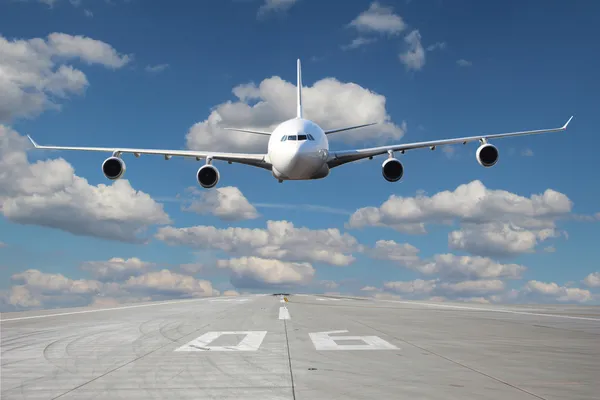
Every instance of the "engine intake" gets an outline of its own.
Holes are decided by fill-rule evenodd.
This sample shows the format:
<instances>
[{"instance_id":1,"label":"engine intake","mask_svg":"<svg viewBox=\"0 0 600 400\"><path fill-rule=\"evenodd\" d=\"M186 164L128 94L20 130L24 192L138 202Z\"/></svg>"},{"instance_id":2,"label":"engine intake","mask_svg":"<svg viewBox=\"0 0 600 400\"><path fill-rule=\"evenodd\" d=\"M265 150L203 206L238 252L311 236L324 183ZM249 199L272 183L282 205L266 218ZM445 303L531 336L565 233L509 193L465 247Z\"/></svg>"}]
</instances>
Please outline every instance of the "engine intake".
<instances>
[{"instance_id":1,"label":"engine intake","mask_svg":"<svg viewBox=\"0 0 600 400\"><path fill-rule=\"evenodd\" d=\"M383 162L382 167L382 174L385 179L389 182L397 182L402 178L403 174L403 167L402 163L398 160L393 158L389 158Z\"/></svg>"},{"instance_id":2,"label":"engine intake","mask_svg":"<svg viewBox=\"0 0 600 400\"><path fill-rule=\"evenodd\" d=\"M490 167L494 166L497 162L499 157L499 153L498 149L494 146L490 144L482 144L477 150L476 154L476 158L479 164L484 167Z\"/></svg>"},{"instance_id":3,"label":"engine intake","mask_svg":"<svg viewBox=\"0 0 600 400\"><path fill-rule=\"evenodd\" d=\"M104 174L107 178L111 180L115 180L121 178L125 172L126 166L123 160L117 157L109 157L103 162L102 166L102 170Z\"/></svg>"},{"instance_id":4,"label":"engine intake","mask_svg":"<svg viewBox=\"0 0 600 400\"><path fill-rule=\"evenodd\" d=\"M210 188L214 187L219 182L220 176L218 169L216 167L207 164L198 169L197 176L197 180L203 188Z\"/></svg>"}]
</instances>

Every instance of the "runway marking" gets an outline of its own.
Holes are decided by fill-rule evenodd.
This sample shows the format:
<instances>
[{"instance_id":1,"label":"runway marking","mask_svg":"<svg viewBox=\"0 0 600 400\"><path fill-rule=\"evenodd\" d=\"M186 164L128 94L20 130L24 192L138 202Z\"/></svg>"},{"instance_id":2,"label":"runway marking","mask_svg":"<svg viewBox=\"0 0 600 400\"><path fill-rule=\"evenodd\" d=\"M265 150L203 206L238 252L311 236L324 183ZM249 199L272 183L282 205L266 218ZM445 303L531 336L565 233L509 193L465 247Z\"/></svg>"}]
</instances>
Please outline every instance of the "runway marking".
<instances>
[{"instance_id":1,"label":"runway marking","mask_svg":"<svg viewBox=\"0 0 600 400\"><path fill-rule=\"evenodd\" d=\"M285 307L280 307L279 312L279 318L280 320L285 319L289 320L291 317L287 308Z\"/></svg>"},{"instance_id":2,"label":"runway marking","mask_svg":"<svg viewBox=\"0 0 600 400\"><path fill-rule=\"evenodd\" d=\"M316 350L397 350L397 347L382 339L377 336L330 336L330 334L349 332L346 330L335 331L312 333L308 333ZM336 341L351 340L359 340L365 342L365 344L340 345L335 342Z\"/></svg>"},{"instance_id":3,"label":"runway marking","mask_svg":"<svg viewBox=\"0 0 600 400\"><path fill-rule=\"evenodd\" d=\"M236 299L238 298L236 298L229 298L225 299L213 299L209 301L214 302L245 302L250 300L246 298Z\"/></svg>"},{"instance_id":4,"label":"runway marking","mask_svg":"<svg viewBox=\"0 0 600 400\"><path fill-rule=\"evenodd\" d=\"M174 351L257 351L262 343L268 331L224 331L222 332L208 332L183 346L179 347ZM242 334L246 336L235 346L208 346L211 342L224 335L242 335Z\"/></svg>"},{"instance_id":5,"label":"runway marking","mask_svg":"<svg viewBox=\"0 0 600 400\"><path fill-rule=\"evenodd\" d=\"M189 302L201 301L208 300L205 298L198 299L192 299L169 301L148 304L136 305L99 309L76 311L72 312L49 314L21 317L1 319L0 322L4 322L22 320L41 318L53 317L57 316L90 313L106 311L118 310L136 308L153 306L162 305L182 303Z\"/></svg>"},{"instance_id":6,"label":"runway marking","mask_svg":"<svg viewBox=\"0 0 600 400\"><path fill-rule=\"evenodd\" d=\"M473 307L452 305L442 304L438 304L419 302L408 301L392 300L380 300L380 301L397 303L419 305L433 307L448 308L469 310L480 311L484 311L504 313L538 316L583 320L596 321L600 321L600 318L583 317L575 316L564 315L554 314L536 313L503 309L499 309L478 307Z\"/></svg>"},{"instance_id":7,"label":"runway marking","mask_svg":"<svg viewBox=\"0 0 600 400\"><path fill-rule=\"evenodd\" d=\"M282 299L280 299L280 303L284 303L286 302Z\"/></svg>"}]
</instances>

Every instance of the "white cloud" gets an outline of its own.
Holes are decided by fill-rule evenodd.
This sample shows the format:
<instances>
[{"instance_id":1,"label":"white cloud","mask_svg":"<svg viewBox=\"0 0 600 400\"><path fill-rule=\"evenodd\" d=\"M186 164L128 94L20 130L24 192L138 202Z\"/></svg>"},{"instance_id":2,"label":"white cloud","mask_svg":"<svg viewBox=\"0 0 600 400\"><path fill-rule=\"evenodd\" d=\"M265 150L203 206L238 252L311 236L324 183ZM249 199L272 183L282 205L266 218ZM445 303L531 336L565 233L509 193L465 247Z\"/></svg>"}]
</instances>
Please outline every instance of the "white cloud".
<instances>
[{"instance_id":1,"label":"white cloud","mask_svg":"<svg viewBox=\"0 0 600 400\"><path fill-rule=\"evenodd\" d=\"M286 221L267 221L267 229L255 229L232 227L221 229L211 226L198 226L186 228L164 227L159 229L155 237L172 245L187 245L195 248L219 250L236 255L251 256L292 261L304 261L321 262L337 266L347 266L355 260L352 252L361 251L361 247L355 238L347 233L343 234L337 229L312 230L304 227L300 228L295 227L293 223Z\"/></svg>"},{"instance_id":2,"label":"white cloud","mask_svg":"<svg viewBox=\"0 0 600 400\"><path fill-rule=\"evenodd\" d=\"M238 100L225 102L214 107L207 119L192 126L186 136L187 147L191 149L255 152L264 152L268 141L268 137L223 130L224 127L249 127L266 130L272 130L280 123L295 116L296 89L294 84L275 76L264 80L258 85L251 83L237 86L232 90ZM386 110L386 98L354 83L343 83L334 78L325 78L316 82L311 86L303 86L303 103L305 115L325 129L330 129L373 122L381 122L377 125L346 133L331 139L353 143L370 140L381 142L389 140L397 141L402 138L406 130L405 121L399 126L393 123Z\"/></svg>"},{"instance_id":3,"label":"white cloud","mask_svg":"<svg viewBox=\"0 0 600 400\"><path fill-rule=\"evenodd\" d=\"M460 299L469 298L480 296L487 296L503 292L505 288L504 282L500 280L471 280L451 283L447 282L440 282L440 279L428 280L417 279L412 281L403 281L385 282L383 286L384 290L405 295L410 295L411 298L420 298L434 296L444 298Z\"/></svg>"},{"instance_id":4,"label":"white cloud","mask_svg":"<svg viewBox=\"0 0 600 400\"><path fill-rule=\"evenodd\" d=\"M409 244L403 244L390 240L378 240L374 248L364 250L367 254L374 258L395 262L402 267L408 268L426 275L437 275L447 281L451 281L506 278L517 279L526 271L526 267L516 264L500 264L489 258L476 256L458 256L451 254L439 254L429 258L421 259L418 254L420 250Z\"/></svg>"},{"instance_id":5,"label":"white cloud","mask_svg":"<svg viewBox=\"0 0 600 400\"><path fill-rule=\"evenodd\" d=\"M201 195L200 199L196 199L187 207L183 210L192 211L201 214L212 214L225 221L234 221L252 219L256 219L259 215L255 207L249 203L247 199L237 187L220 187L210 191L198 191L194 187L194 193Z\"/></svg>"},{"instance_id":6,"label":"white cloud","mask_svg":"<svg viewBox=\"0 0 600 400\"><path fill-rule=\"evenodd\" d=\"M505 191L488 189L479 180L458 186L454 191L442 191L430 197L420 194L415 197L404 197L393 195L379 207L367 207L359 209L351 216L347 225L351 228L361 228L369 226L389 227L404 233L415 234L426 234L426 224L443 224L450 225L456 222L464 224L463 229L449 233L449 243L451 247L468 251L474 254L507 255L530 251L536 243L558 235L554 221L571 213L572 203L567 196L548 188L544 193L532 195L528 198Z\"/></svg>"},{"instance_id":7,"label":"white cloud","mask_svg":"<svg viewBox=\"0 0 600 400\"><path fill-rule=\"evenodd\" d=\"M85 262L81 265L81 269L89 272L96 279L100 281L122 281L128 278L138 276L144 274L148 269L153 267L155 264L143 261L136 257L126 259L115 257L105 261L91 261Z\"/></svg>"},{"instance_id":8,"label":"white cloud","mask_svg":"<svg viewBox=\"0 0 600 400\"><path fill-rule=\"evenodd\" d=\"M260 287L272 285L284 286L289 285L300 285L309 283L313 278L315 271L311 264L304 262L300 263L292 262L286 262L274 259L268 259L256 257L243 257L235 259L221 260L217 260L217 267L229 269L232 273L231 282L236 288L247 288Z\"/></svg>"},{"instance_id":9,"label":"white cloud","mask_svg":"<svg viewBox=\"0 0 600 400\"><path fill-rule=\"evenodd\" d=\"M270 13L276 12L281 13L288 11L298 0L264 0L264 4L261 5L257 13L257 17L261 18L265 16Z\"/></svg>"},{"instance_id":10,"label":"white cloud","mask_svg":"<svg viewBox=\"0 0 600 400\"><path fill-rule=\"evenodd\" d=\"M193 277L172 272L166 269L159 271L151 272L138 276L129 278L122 286L128 292L139 295L166 296L171 298L176 297L201 297L218 295L220 292L213 288L211 282L204 280L200 280Z\"/></svg>"},{"instance_id":11,"label":"white cloud","mask_svg":"<svg viewBox=\"0 0 600 400\"><path fill-rule=\"evenodd\" d=\"M381 5L379 2L373 2L366 11L364 11L357 16L354 20L350 22L349 26L353 27L362 32L373 32L393 35L398 34L405 29L406 25L401 17L393 12L393 8Z\"/></svg>"},{"instance_id":12,"label":"white cloud","mask_svg":"<svg viewBox=\"0 0 600 400\"><path fill-rule=\"evenodd\" d=\"M433 51L439 49L444 50L447 46L445 42L437 42L433 44L428 46L426 49L428 50L426 51Z\"/></svg>"},{"instance_id":13,"label":"white cloud","mask_svg":"<svg viewBox=\"0 0 600 400\"><path fill-rule=\"evenodd\" d=\"M336 282L331 280L322 280L318 283L328 289L336 289L340 286L339 283Z\"/></svg>"},{"instance_id":14,"label":"white cloud","mask_svg":"<svg viewBox=\"0 0 600 400\"><path fill-rule=\"evenodd\" d=\"M436 286L436 280L427 280L417 279L413 281L404 281L384 282L384 288L388 290L400 293L407 294L409 293L414 294L431 294Z\"/></svg>"},{"instance_id":15,"label":"white cloud","mask_svg":"<svg viewBox=\"0 0 600 400\"><path fill-rule=\"evenodd\" d=\"M85 235L132 242L144 240L143 235L148 227L158 224L167 224L171 222L161 205L157 203L147 194L133 189L127 180L120 180L108 186L103 184L92 186L85 179L75 175L72 166L63 159L44 160L29 164L25 150L29 145L27 140L9 127L0 124L0 210L5 217L15 223L39 225L63 230L78 235Z\"/></svg>"},{"instance_id":16,"label":"white cloud","mask_svg":"<svg viewBox=\"0 0 600 400\"><path fill-rule=\"evenodd\" d=\"M400 61L405 65L407 70L420 70L425 64L425 51L421 43L421 36L418 30L414 30L406 36L404 40L408 45L407 51L399 55Z\"/></svg>"},{"instance_id":17,"label":"white cloud","mask_svg":"<svg viewBox=\"0 0 600 400\"><path fill-rule=\"evenodd\" d=\"M240 293L234 290L225 290L222 295L225 296L230 296L232 297L241 295L240 294Z\"/></svg>"},{"instance_id":18,"label":"white cloud","mask_svg":"<svg viewBox=\"0 0 600 400\"><path fill-rule=\"evenodd\" d=\"M88 64L98 64L111 69L121 68L131 61L131 55L121 55L107 43L84 36L74 36L62 33L50 33L46 40L39 38L27 40L9 40L0 35L0 122L7 122L18 117L34 117L47 108L60 109L59 99L64 99L73 94L81 95L90 83L83 72L64 63L73 60L78 60Z\"/></svg>"},{"instance_id":19,"label":"white cloud","mask_svg":"<svg viewBox=\"0 0 600 400\"><path fill-rule=\"evenodd\" d=\"M570 302L577 302L582 303L592 300L592 295L588 290L577 288L561 286L553 282L547 283L534 280L530 280L520 292L518 296L535 301L547 301Z\"/></svg>"},{"instance_id":20,"label":"white cloud","mask_svg":"<svg viewBox=\"0 0 600 400\"><path fill-rule=\"evenodd\" d=\"M34 269L30 269L18 274L14 274L11 278L16 285L7 290L0 290L0 308L4 311L10 311L35 308L47 308L85 306L113 306L120 303L127 303L178 298L213 296L220 295L219 291L213 288L211 282L172 272L166 269L138 274L136 268L136 276L130 276L127 280L122 280L127 274L113 274L115 268L107 273L113 280L104 282L91 279L71 279L61 274L44 272ZM107 276L106 272L101 274L103 278ZM113 259L109 263L116 264Z\"/></svg>"},{"instance_id":21,"label":"white cloud","mask_svg":"<svg viewBox=\"0 0 600 400\"><path fill-rule=\"evenodd\" d=\"M456 62L458 66L464 67L468 67L472 66L472 62L464 59L460 59Z\"/></svg>"},{"instance_id":22,"label":"white cloud","mask_svg":"<svg viewBox=\"0 0 600 400\"><path fill-rule=\"evenodd\" d=\"M151 65L147 65L145 68L146 71L152 73L157 73L161 72L165 70L169 67L169 64L164 63L164 64Z\"/></svg>"},{"instance_id":23,"label":"white cloud","mask_svg":"<svg viewBox=\"0 0 600 400\"><path fill-rule=\"evenodd\" d=\"M560 236L555 229L549 228L537 230L532 230L521 228L511 223L492 222L481 224L466 224L462 229L455 231L449 233L448 238L449 247L453 249L466 251L472 254L477 254L496 257L501 257L533 252L536 246L541 242L549 238Z\"/></svg>"},{"instance_id":24,"label":"white cloud","mask_svg":"<svg viewBox=\"0 0 600 400\"><path fill-rule=\"evenodd\" d=\"M593 287L596 288L600 287L600 272L593 272L595 273L590 273L584 280L585 285L589 287Z\"/></svg>"},{"instance_id":25,"label":"white cloud","mask_svg":"<svg viewBox=\"0 0 600 400\"><path fill-rule=\"evenodd\" d=\"M360 37L353 39L351 43L346 45L341 46L342 50L346 50L355 49L366 45L374 42L378 39L375 38Z\"/></svg>"},{"instance_id":26,"label":"white cloud","mask_svg":"<svg viewBox=\"0 0 600 400\"><path fill-rule=\"evenodd\" d=\"M93 12L90 10L86 9L85 8L84 13L85 16L90 18L93 17Z\"/></svg>"}]
</instances>

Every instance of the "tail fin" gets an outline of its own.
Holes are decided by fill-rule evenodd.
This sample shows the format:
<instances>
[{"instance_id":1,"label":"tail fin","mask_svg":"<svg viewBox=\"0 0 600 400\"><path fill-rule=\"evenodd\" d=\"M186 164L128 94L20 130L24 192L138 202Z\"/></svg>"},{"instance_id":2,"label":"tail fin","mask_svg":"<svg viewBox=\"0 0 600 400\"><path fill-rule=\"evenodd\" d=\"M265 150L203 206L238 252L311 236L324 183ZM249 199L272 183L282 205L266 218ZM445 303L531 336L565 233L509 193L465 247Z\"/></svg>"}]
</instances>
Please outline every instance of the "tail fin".
<instances>
[{"instance_id":1,"label":"tail fin","mask_svg":"<svg viewBox=\"0 0 600 400\"><path fill-rule=\"evenodd\" d=\"M302 99L302 83L301 68L301 64L300 59L297 59L297 118L303 118Z\"/></svg>"}]
</instances>

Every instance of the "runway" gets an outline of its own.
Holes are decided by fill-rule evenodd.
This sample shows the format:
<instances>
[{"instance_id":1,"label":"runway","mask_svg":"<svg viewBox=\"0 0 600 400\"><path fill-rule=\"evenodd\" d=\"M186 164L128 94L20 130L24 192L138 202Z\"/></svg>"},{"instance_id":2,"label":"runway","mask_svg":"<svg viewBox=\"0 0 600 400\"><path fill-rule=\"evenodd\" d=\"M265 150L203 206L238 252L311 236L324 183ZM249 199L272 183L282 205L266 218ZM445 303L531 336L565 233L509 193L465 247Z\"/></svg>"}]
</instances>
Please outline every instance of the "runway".
<instances>
[{"instance_id":1,"label":"runway","mask_svg":"<svg viewBox=\"0 0 600 400\"><path fill-rule=\"evenodd\" d=\"M84 308L1 314L1 399L375 399L597 399L600 390L600 307L552 306L499 306L458 303L436 303L304 295L291 295L285 300L275 295L206 298L121 306L111 309Z\"/></svg>"}]
</instances>

